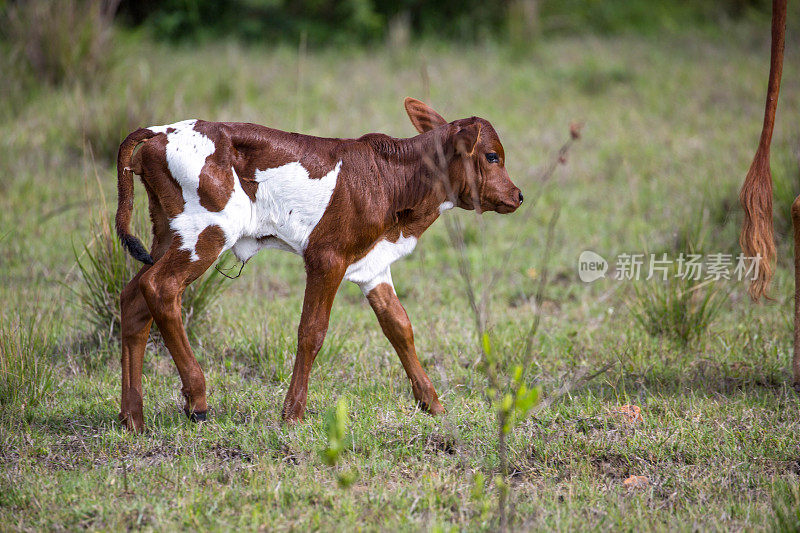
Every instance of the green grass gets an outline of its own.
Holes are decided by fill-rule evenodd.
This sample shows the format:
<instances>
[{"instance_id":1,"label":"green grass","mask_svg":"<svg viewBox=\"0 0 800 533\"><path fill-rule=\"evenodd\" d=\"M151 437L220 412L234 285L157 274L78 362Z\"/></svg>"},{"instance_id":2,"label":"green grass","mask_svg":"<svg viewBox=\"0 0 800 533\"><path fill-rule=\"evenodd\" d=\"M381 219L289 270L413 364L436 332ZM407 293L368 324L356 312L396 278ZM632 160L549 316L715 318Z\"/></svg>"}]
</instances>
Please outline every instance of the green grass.
<instances>
[{"instance_id":1,"label":"green grass","mask_svg":"<svg viewBox=\"0 0 800 533\"><path fill-rule=\"evenodd\" d=\"M632 313L637 322L651 335L668 337L685 344L693 340L702 338L724 304L726 295L713 286L717 284L711 280L697 283L674 277L665 280L657 277L651 282L635 286L636 302L632 307ZM669 274L675 277L675 272ZM711 287L705 286L710 283Z\"/></svg>"},{"instance_id":2,"label":"green grass","mask_svg":"<svg viewBox=\"0 0 800 533\"><path fill-rule=\"evenodd\" d=\"M221 298L207 328L192 345L207 376L212 418L205 425L191 425L181 413L180 382L170 357L158 342L147 347L144 382L146 433L130 436L116 423L120 386L117 348L81 342L93 325L72 291L81 284L72 249L89 241L106 201L115 197L114 147L130 128L194 117L249 121L312 134L353 137L374 130L405 137L414 133L401 105L408 94L428 101L448 119L479 115L492 121L504 142L510 176L537 205L509 216L485 215L485 238L470 213L448 212L463 219L467 255L479 284L505 264L491 295L489 328L494 350L505 357L508 371L520 364L531 322L549 221L559 209L533 362L524 375L542 390L543 408L508 435L513 525L516 529L732 530L769 528L777 509L791 518L800 470L800 408L790 383L792 289L788 235L782 235L773 303L752 305L741 283L723 284L730 295L699 337L682 344L650 333L636 321L633 283L604 279L587 286L577 279L577 256L588 248L610 259L623 252L679 252L694 221L701 220L705 230L704 252L736 252L738 213L735 194L750 162L760 127L768 63L768 28L742 26L731 40L681 36L658 38L568 38L542 43L531 56L513 57L501 46L459 47L428 43L404 51L344 49L303 55L288 47L244 49L234 43L175 49L118 34L110 71L94 84L42 88L0 113L0 296L7 311L26 316L56 311L59 322L40 325L37 361L53 372L54 388L36 405L0 407L0 530L89 529L491 529L496 526L493 479L499 468L495 419L480 370L474 322L458 274L458 259L441 220L427 232L414 254L392 268L397 290L415 326L418 350L448 412L437 420L418 412L400 364L357 287L344 285L337 296L328 338L312 372L307 421L294 429L280 425L279 412L290 374L304 280L300 258L267 251L252 260ZM800 114L800 62L790 39L775 139L776 175L792 180ZM341 400L349 405L348 425L336 466L326 466L319 452L329 444L324 415ZM582 138L547 185L539 187L539 171L568 136L569 123L585 121ZM564 385L611 362L614 367L582 387L549 402ZM630 426L614 410L623 403L641 407L643 422ZM649 477L647 488L630 490L622 484L630 474ZM355 476L349 489L339 486L342 472ZM137 184L137 211L144 209L144 190ZM106 364L90 364L101 350Z\"/></svg>"},{"instance_id":3,"label":"green grass","mask_svg":"<svg viewBox=\"0 0 800 533\"><path fill-rule=\"evenodd\" d=\"M0 406L5 408L18 407L22 410L38 405L54 388L53 370L49 362L41 359L41 354L52 351L53 342L48 336L52 330L51 317L41 315L13 320L2 314L0 318L0 351L4 355L0 360Z\"/></svg>"}]
</instances>

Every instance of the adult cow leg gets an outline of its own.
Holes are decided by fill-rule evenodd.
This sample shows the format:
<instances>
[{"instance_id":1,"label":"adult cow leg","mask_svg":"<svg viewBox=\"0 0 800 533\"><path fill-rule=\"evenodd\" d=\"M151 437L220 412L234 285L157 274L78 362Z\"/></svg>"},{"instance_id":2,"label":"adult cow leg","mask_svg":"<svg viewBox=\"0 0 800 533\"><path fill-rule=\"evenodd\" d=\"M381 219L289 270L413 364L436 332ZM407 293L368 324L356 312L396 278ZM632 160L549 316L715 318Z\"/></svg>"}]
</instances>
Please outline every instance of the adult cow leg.
<instances>
[{"instance_id":1,"label":"adult cow leg","mask_svg":"<svg viewBox=\"0 0 800 533\"><path fill-rule=\"evenodd\" d=\"M309 375L314 361L322 345L327 332L332 305L338 288L343 278L345 269L341 260L337 257L329 257L327 261L317 257L312 261L306 260L307 278L303 307L298 332L298 347L290 385L285 398L282 414L284 421L292 423L302 421L306 407Z\"/></svg>"},{"instance_id":2,"label":"adult cow leg","mask_svg":"<svg viewBox=\"0 0 800 533\"><path fill-rule=\"evenodd\" d=\"M180 240L173 244L167 253L155 263L153 267L142 275L139 284L144 298L178 370L182 383L182 393L186 401L183 409L191 421L202 421L206 419L207 408L205 379L202 370L191 349L181 316L181 297L186 287L206 271L214 262L223 250L225 239L222 230L216 226L209 226L200 233L195 248L197 256L194 260L190 252L179 248Z\"/></svg>"},{"instance_id":3,"label":"adult cow leg","mask_svg":"<svg viewBox=\"0 0 800 533\"><path fill-rule=\"evenodd\" d=\"M396 351L411 383L414 396L421 408L434 415L443 413L444 409L439 400L437 394L431 381L421 366L416 353L412 325L404 308L398 298L392 286L388 283L380 283L367 293L367 298L375 314L384 333Z\"/></svg>"},{"instance_id":4,"label":"adult cow leg","mask_svg":"<svg viewBox=\"0 0 800 533\"><path fill-rule=\"evenodd\" d=\"M151 266L143 267L125 287L120 296L121 324L121 340L122 344L121 357L121 399L119 419L127 429L135 431L142 431L144 427L143 413L142 376L143 359L147 341L152 322L152 316L139 287L140 278Z\"/></svg>"},{"instance_id":5,"label":"adult cow leg","mask_svg":"<svg viewBox=\"0 0 800 533\"><path fill-rule=\"evenodd\" d=\"M793 386L796 392L800 393L800 195L794 201L791 208L791 212L793 225L794 241L795 294L794 295L795 308L794 321L794 341L792 366L793 370Z\"/></svg>"}]
</instances>

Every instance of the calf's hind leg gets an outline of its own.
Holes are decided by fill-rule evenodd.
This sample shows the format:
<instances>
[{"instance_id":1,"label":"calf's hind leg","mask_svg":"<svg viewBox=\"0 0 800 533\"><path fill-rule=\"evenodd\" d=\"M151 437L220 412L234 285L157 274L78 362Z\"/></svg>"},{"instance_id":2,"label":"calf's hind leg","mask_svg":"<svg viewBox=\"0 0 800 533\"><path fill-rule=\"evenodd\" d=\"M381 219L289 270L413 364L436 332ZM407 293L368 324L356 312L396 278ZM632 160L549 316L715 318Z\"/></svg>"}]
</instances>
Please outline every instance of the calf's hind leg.
<instances>
[{"instance_id":1,"label":"calf's hind leg","mask_svg":"<svg viewBox=\"0 0 800 533\"><path fill-rule=\"evenodd\" d=\"M796 392L800 393L800 195L794 201L791 208L794 238L794 261L795 275L794 300L795 304L794 325L794 341L792 366L793 370L793 387Z\"/></svg>"},{"instance_id":2,"label":"calf's hind leg","mask_svg":"<svg viewBox=\"0 0 800 533\"><path fill-rule=\"evenodd\" d=\"M184 408L186 415L193 421L201 421L206 419L207 408L205 380L204 375L191 349L181 316L181 297L186 287L206 271L214 262L222 251L225 243L224 232L217 226L209 226L200 233L195 248L197 258L193 260L191 252L179 248L181 238L176 239L165 255L159 259L140 279L139 286L154 320L175 363L182 381L182 393L186 401Z\"/></svg>"},{"instance_id":3,"label":"calf's hind leg","mask_svg":"<svg viewBox=\"0 0 800 533\"><path fill-rule=\"evenodd\" d=\"M142 432L144 427L142 391L142 373L143 359L147 341L152 322L152 316L139 287L140 278L150 267L145 265L127 285L123 290L120 297L121 323L121 341L122 345L121 365L122 381L119 420L129 430Z\"/></svg>"},{"instance_id":4,"label":"calf's hind leg","mask_svg":"<svg viewBox=\"0 0 800 533\"><path fill-rule=\"evenodd\" d=\"M142 378L143 362L147 341L153 318L140 287L140 279L150 269L150 265L144 265L123 290L120 296L121 326L121 357L122 389L119 419L128 430L141 432L144 428ZM157 260L167 252L172 241L172 235L167 218L155 194L150 194L150 209L154 235L151 256Z\"/></svg>"}]
</instances>

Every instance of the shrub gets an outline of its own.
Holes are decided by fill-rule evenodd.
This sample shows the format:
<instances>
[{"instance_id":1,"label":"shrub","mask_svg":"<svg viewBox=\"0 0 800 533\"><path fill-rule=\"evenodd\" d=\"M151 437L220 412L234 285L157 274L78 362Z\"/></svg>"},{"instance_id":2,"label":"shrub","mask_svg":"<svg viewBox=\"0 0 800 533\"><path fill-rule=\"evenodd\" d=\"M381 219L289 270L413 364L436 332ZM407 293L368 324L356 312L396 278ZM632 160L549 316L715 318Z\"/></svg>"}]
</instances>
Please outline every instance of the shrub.
<instances>
[{"instance_id":1,"label":"shrub","mask_svg":"<svg viewBox=\"0 0 800 533\"><path fill-rule=\"evenodd\" d=\"M729 294L723 287L723 282L712 279L691 280L692 275L679 275L678 267L674 262L666 273L666 279L662 278L661 272L656 272L652 280L634 283L634 296L631 311L634 319L649 335L667 337L684 344L701 337L718 315ZM658 258L662 253L674 259L683 253L703 256L722 250L736 258L737 249L725 249L733 240L733 236L724 233L731 229L728 218L730 204L723 197L719 200L704 201L697 216L688 217L678 227L673 239L655 254ZM696 274L687 268L685 274ZM702 270L699 274L708 274Z\"/></svg>"},{"instance_id":2,"label":"shrub","mask_svg":"<svg viewBox=\"0 0 800 533\"><path fill-rule=\"evenodd\" d=\"M695 27L717 32L724 21L764 16L768 11L768 3L763 0L707 0L696 2L665 0L441 0L436 2L408 0L174 0L124 0L120 11L124 22L133 25L146 24L155 37L175 40L198 39L233 36L249 41L297 40L305 34L310 44L341 44L353 41L367 42L391 36L403 25L402 33L472 42L494 37L529 46L541 34L592 32L606 34L636 32L644 34Z\"/></svg>"},{"instance_id":3,"label":"shrub","mask_svg":"<svg viewBox=\"0 0 800 533\"><path fill-rule=\"evenodd\" d=\"M110 220L104 218L98 226L93 238L79 250L74 250L77 266L81 274L82 284L75 293L93 329L92 334L101 340L118 339L120 324L119 295L125 286L142 266L124 250L115 234ZM190 285L184 292L182 303L184 325L189 336L197 336L200 328L210 309L227 286L227 279L214 269L210 269L202 277ZM228 260L224 256L220 263L224 263Z\"/></svg>"},{"instance_id":4,"label":"shrub","mask_svg":"<svg viewBox=\"0 0 800 533\"><path fill-rule=\"evenodd\" d=\"M0 13L0 25L3 37L8 42L12 52L21 62L40 82L55 86L66 82L83 81L92 81L107 68L113 18L120 0L63 0L56 2L45 0L26 0L22 2L11 2Z\"/></svg>"},{"instance_id":5,"label":"shrub","mask_svg":"<svg viewBox=\"0 0 800 533\"><path fill-rule=\"evenodd\" d=\"M79 134L67 140L68 145L75 154L84 154L88 150L89 155L105 164L115 166L118 152L121 142L131 132L140 127L145 127L155 123L154 111L146 105L149 91L140 89L132 82L126 89L126 95L115 98L89 97L79 105L76 120Z\"/></svg>"},{"instance_id":6,"label":"shrub","mask_svg":"<svg viewBox=\"0 0 800 533\"><path fill-rule=\"evenodd\" d=\"M52 370L47 360L54 348L48 335L52 328L50 318L39 314L24 321L18 318L13 321L4 316L0 317L0 405L6 406L13 405L35 407L54 388L54 379Z\"/></svg>"},{"instance_id":7,"label":"shrub","mask_svg":"<svg viewBox=\"0 0 800 533\"><path fill-rule=\"evenodd\" d=\"M727 294L718 287L716 282L697 282L671 276L666 281L655 279L643 285L635 285L635 300L632 310L634 319L652 336L665 336L685 344L692 340L700 337L719 313L722 305L727 299Z\"/></svg>"}]
</instances>

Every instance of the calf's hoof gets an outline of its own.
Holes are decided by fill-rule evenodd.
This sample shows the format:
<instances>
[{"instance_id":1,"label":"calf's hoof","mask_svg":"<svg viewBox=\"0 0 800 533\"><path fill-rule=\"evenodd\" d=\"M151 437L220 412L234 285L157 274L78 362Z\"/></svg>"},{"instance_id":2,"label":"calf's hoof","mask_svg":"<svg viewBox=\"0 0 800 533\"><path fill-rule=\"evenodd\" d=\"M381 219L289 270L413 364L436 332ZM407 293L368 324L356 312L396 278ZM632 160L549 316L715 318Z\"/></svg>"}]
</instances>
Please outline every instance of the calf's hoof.
<instances>
[{"instance_id":1,"label":"calf's hoof","mask_svg":"<svg viewBox=\"0 0 800 533\"><path fill-rule=\"evenodd\" d=\"M143 413L137 413L129 411L121 411L118 416L118 419L125 429L131 432L142 433L144 429Z\"/></svg>"},{"instance_id":2,"label":"calf's hoof","mask_svg":"<svg viewBox=\"0 0 800 533\"><path fill-rule=\"evenodd\" d=\"M185 413L188 419L193 423L204 422L207 420L207 411L191 411L184 409Z\"/></svg>"},{"instance_id":3,"label":"calf's hoof","mask_svg":"<svg viewBox=\"0 0 800 533\"><path fill-rule=\"evenodd\" d=\"M284 416L282 419L283 424L289 427L293 427L298 425L303 422L303 416L292 416L288 417Z\"/></svg>"},{"instance_id":4,"label":"calf's hoof","mask_svg":"<svg viewBox=\"0 0 800 533\"><path fill-rule=\"evenodd\" d=\"M281 416L284 424L291 426L297 425L303 421L304 417L305 408L300 406L299 404L285 404L283 408Z\"/></svg>"},{"instance_id":5,"label":"calf's hoof","mask_svg":"<svg viewBox=\"0 0 800 533\"><path fill-rule=\"evenodd\" d=\"M433 416L439 415L444 413L445 409L437 399L428 401L420 400L417 401L417 405L423 410L429 414Z\"/></svg>"}]
</instances>

